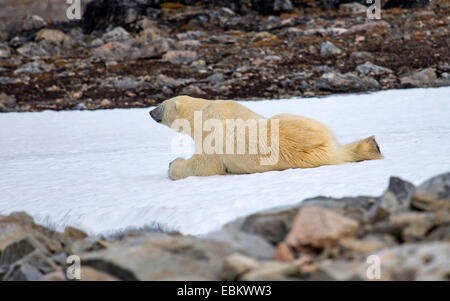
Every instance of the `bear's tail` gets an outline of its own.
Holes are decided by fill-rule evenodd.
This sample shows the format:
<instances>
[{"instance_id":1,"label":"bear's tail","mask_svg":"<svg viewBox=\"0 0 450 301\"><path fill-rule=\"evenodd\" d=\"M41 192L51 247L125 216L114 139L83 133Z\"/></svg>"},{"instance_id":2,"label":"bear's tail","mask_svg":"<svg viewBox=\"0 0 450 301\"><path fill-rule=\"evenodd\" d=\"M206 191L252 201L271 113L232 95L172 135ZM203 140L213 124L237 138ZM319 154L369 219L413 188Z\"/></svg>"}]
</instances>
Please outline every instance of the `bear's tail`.
<instances>
[{"instance_id":1,"label":"bear's tail","mask_svg":"<svg viewBox=\"0 0 450 301\"><path fill-rule=\"evenodd\" d=\"M357 162L361 161L368 160L382 159L383 157L374 136L372 136L365 139L357 141L343 145L343 148L347 163L348 162Z\"/></svg>"}]
</instances>

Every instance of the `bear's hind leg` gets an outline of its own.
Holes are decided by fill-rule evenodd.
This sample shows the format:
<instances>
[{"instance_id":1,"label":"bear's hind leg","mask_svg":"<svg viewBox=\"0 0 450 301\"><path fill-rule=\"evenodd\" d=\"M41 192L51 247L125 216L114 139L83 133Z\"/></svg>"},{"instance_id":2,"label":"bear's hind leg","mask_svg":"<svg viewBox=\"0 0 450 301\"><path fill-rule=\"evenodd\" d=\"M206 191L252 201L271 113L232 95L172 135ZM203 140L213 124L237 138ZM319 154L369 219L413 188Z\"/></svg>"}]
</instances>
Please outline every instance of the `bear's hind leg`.
<instances>
[{"instance_id":1,"label":"bear's hind leg","mask_svg":"<svg viewBox=\"0 0 450 301\"><path fill-rule=\"evenodd\" d=\"M226 174L226 170L221 162L217 156L213 155L208 155L202 154L200 155L194 155L188 159L178 158L171 162L169 166L169 177L173 180L177 180L185 178L191 176L206 176L215 175L222 174L220 175Z\"/></svg>"}]
</instances>

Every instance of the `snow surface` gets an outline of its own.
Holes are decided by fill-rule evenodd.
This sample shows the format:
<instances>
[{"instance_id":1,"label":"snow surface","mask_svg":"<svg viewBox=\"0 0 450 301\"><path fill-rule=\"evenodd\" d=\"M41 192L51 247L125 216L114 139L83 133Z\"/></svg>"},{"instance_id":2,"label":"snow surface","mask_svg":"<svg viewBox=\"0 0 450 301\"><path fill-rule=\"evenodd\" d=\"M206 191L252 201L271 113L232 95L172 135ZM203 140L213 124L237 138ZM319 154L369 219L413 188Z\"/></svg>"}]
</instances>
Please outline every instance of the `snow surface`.
<instances>
[{"instance_id":1,"label":"snow surface","mask_svg":"<svg viewBox=\"0 0 450 301\"><path fill-rule=\"evenodd\" d=\"M361 95L342 95L320 98L241 102L251 109L268 117L280 113L292 113L316 119L328 125L342 144L374 134L386 159L310 169L300 169L260 174L204 177L192 177L178 181L171 181L167 176L168 164L177 156L171 152L171 140L177 133L154 122L148 115L148 109L27 113L0 114L0 215L16 211L25 211L34 216L37 222L62 230L65 225L72 225L94 234L105 234L131 227L139 227L155 223L190 234L202 234L219 228L225 223L241 216L272 207L297 203L306 198L322 195L336 197L366 195L379 196L386 187L390 176L399 176L416 184L438 174L450 171L450 87L434 89L393 90Z\"/></svg>"}]
</instances>

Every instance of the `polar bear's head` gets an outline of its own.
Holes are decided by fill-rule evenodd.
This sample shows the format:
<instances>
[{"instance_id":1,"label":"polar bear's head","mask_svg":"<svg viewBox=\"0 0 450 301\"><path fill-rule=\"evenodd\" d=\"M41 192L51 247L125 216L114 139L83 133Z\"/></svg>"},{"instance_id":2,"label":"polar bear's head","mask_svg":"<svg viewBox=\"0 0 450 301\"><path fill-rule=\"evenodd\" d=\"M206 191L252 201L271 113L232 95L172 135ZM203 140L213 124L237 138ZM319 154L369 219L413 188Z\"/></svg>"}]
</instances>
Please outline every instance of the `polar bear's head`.
<instances>
[{"instance_id":1,"label":"polar bear's head","mask_svg":"<svg viewBox=\"0 0 450 301\"><path fill-rule=\"evenodd\" d=\"M178 119L185 119L189 122L192 122L194 117L194 112L199 110L203 110L204 107L210 103L211 101L199 98L195 98L188 96L178 96L173 98L165 100L155 108L149 112L150 116L157 122L165 125L171 127L174 121Z\"/></svg>"}]
</instances>

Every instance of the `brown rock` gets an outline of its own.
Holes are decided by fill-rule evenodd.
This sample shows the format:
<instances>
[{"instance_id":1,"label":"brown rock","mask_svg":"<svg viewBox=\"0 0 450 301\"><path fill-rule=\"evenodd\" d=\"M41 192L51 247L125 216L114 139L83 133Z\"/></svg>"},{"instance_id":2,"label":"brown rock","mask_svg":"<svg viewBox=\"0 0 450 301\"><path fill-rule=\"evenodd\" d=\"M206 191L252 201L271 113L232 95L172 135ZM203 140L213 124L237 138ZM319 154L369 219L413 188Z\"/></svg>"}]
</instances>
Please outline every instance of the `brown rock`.
<instances>
[{"instance_id":1,"label":"brown rock","mask_svg":"<svg viewBox=\"0 0 450 301\"><path fill-rule=\"evenodd\" d=\"M242 254L238 253L233 253L225 258L223 262L222 277L223 280L231 280L229 281L235 280L245 273L258 267L258 262L252 258Z\"/></svg>"},{"instance_id":2,"label":"brown rock","mask_svg":"<svg viewBox=\"0 0 450 301\"><path fill-rule=\"evenodd\" d=\"M300 210L294 221L292 229L286 238L286 242L289 246L294 247L305 245L319 248L331 246L335 245L339 239L355 235L358 230L358 223L354 220L328 210L313 206L309 207L308 206L300 209Z\"/></svg>"},{"instance_id":3,"label":"brown rock","mask_svg":"<svg viewBox=\"0 0 450 301\"><path fill-rule=\"evenodd\" d=\"M93 56L98 57L105 59L116 59L123 58L129 55L130 47L131 46L126 43L116 42L110 42L94 49L93 50L92 52Z\"/></svg>"},{"instance_id":4,"label":"brown rock","mask_svg":"<svg viewBox=\"0 0 450 301\"><path fill-rule=\"evenodd\" d=\"M290 262L295 260L294 254L292 252L287 244L283 242L283 243L278 244L278 245L275 250L274 255L274 260L279 261L286 262Z\"/></svg>"},{"instance_id":5,"label":"brown rock","mask_svg":"<svg viewBox=\"0 0 450 301\"><path fill-rule=\"evenodd\" d=\"M81 281L119 281L119 279L115 277L105 273L97 270L90 267L82 267L81 270Z\"/></svg>"},{"instance_id":6,"label":"brown rock","mask_svg":"<svg viewBox=\"0 0 450 301\"><path fill-rule=\"evenodd\" d=\"M416 209L427 211L436 211L445 210L450 211L450 203L448 200L442 199L437 199L427 194L417 193L415 193L412 197L411 202L411 206Z\"/></svg>"},{"instance_id":7,"label":"brown rock","mask_svg":"<svg viewBox=\"0 0 450 301\"><path fill-rule=\"evenodd\" d=\"M69 226L67 227L66 227L63 233L64 234L61 234L60 238L64 240L81 240L89 236L84 232L78 229Z\"/></svg>"}]
</instances>

